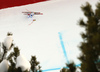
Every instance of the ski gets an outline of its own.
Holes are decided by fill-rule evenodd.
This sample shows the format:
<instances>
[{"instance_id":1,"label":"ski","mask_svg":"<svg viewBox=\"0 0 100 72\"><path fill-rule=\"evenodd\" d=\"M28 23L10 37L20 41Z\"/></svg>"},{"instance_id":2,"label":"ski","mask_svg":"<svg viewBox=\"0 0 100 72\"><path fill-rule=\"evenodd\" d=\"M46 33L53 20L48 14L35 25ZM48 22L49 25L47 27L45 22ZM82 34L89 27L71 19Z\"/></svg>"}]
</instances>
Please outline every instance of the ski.
<instances>
[{"instance_id":1,"label":"ski","mask_svg":"<svg viewBox=\"0 0 100 72\"><path fill-rule=\"evenodd\" d=\"M34 20L28 25L31 25L35 20L36 22L36 19L32 19Z\"/></svg>"}]
</instances>

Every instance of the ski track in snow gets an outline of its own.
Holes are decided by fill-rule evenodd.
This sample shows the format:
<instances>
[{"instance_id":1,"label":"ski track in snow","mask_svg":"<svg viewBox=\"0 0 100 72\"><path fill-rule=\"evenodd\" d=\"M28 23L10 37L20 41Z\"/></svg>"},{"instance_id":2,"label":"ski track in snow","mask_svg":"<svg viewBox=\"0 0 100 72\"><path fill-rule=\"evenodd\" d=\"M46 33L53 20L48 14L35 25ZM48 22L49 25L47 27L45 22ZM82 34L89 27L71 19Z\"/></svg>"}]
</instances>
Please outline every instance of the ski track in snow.
<instances>
[{"instance_id":1,"label":"ski track in snow","mask_svg":"<svg viewBox=\"0 0 100 72\"><path fill-rule=\"evenodd\" d=\"M84 18L86 20L80 7L83 3L84 5L86 1L93 5L93 9L95 9L95 7L94 7L98 0L86 0L82 1L78 0L74 1L75 0L52 0L50 1L42 2L34 4L24 5L26 6L14 7L5 9L1 9L0 12L0 41L2 42L6 36L7 32L12 32L13 34L14 43L18 46L22 54L24 54L27 58L29 61L31 57L31 55L36 55L38 61L40 61L40 65L41 65L43 70L55 68L60 68L64 67L66 62L67 62L64 56L63 51L61 47L59 36L58 32L61 32L62 34L63 41L64 43L68 58L69 61L72 60L77 64L81 63L80 62L77 58L79 55L80 51L78 50L78 46L82 40L80 34L84 29L80 27L77 25L80 18ZM44 14L42 15L36 15L32 18L37 20L30 25L29 25L32 21L33 20L28 18L21 12L26 11L27 11L26 9L30 10L31 11L41 12ZM58 72L57 70L56 72Z\"/></svg>"}]
</instances>

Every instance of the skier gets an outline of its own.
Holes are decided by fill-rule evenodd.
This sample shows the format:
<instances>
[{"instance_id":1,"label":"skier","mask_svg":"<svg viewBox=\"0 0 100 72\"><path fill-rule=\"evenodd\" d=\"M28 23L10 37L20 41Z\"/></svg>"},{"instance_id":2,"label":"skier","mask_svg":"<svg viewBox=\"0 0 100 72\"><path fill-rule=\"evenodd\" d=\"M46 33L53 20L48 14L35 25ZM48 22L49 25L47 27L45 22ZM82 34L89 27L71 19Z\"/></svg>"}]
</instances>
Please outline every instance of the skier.
<instances>
[{"instance_id":1,"label":"skier","mask_svg":"<svg viewBox=\"0 0 100 72\"><path fill-rule=\"evenodd\" d=\"M32 18L34 15L34 13L30 13L29 15L28 13L28 18Z\"/></svg>"}]
</instances>

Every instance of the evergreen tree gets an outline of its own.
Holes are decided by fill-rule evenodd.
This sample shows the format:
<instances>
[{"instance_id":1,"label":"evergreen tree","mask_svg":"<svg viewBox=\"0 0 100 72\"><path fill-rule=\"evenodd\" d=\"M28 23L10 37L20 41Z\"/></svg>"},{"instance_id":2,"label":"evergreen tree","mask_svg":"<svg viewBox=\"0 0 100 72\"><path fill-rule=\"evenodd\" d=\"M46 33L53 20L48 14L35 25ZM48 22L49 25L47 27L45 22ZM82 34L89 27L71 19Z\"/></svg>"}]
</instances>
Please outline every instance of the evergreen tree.
<instances>
[{"instance_id":1,"label":"evergreen tree","mask_svg":"<svg viewBox=\"0 0 100 72\"><path fill-rule=\"evenodd\" d=\"M62 72L67 72L69 71L65 68L63 68L59 71Z\"/></svg>"},{"instance_id":2,"label":"evergreen tree","mask_svg":"<svg viewBox=\"0 0 100 72\"><path fill-rule=\"evenodd\" d=\"M41 67L39 64L40 64L37 60L36 56L32 56L31 59L30 64L31 62L31 71L34 72L42 72Z\"/></svg>"},{"instance_id":3,"label":"evergreen tree","mask_svg":"<svg viewBox=\"0 0 100 72\"><path fill-rule=\"evenodd\" d=\"M66 62L66 67L61 69L60 72L75 72L76 70L76 68L74 62L70 62L68 65Z\"/></svg>"},{"instance_id":4,"label":"evergreen tree","mask_svg":"<svg viewBox=\"0 0 100 72\"><path fill-rule=\"evenodd\" d=\"M19 51L18 47L14 47L14 52L11 52L7 59L10 63L10 65L8 71L9 72L22 72L20 67L16 68L16 58L20 55L20 51Z\"/></svg>"},{"instance_id":5,"label":"evergreen tree","mask_svg":"<svg viewBox=\"0 0 100 72\"><path fill-rule=\"evenodd\" d=\"M72 62L68 64L65 65L69 68L68 71L69 72L75 72L76 70L76 68L74 62Z\"/></svg>"},{"instance_id":6,"label":"evergreen tree","mask_svg":"<svg viewBox=\"0 0 100 72\"><path fill-rule=\"evenodd\" d=\"M87 19L86 23L83 19L80 19L79 24L80 26L85 28L85 32L81 33L82 39L83 37L83 42L81 42L81 46L80 44L79 48L80 49L82 53L80 57L79 58L81 62L82 62L81 67L82 72L99 72L97 68L96 63L98 60L100 53L100 4L99 2L96 6L96 10L94 12L90 4L87 2L86 5L82 5L82 7L81 8L84 13L84 14Z\"/></svg>"},{"instance_id":7,"label":"evergreen tree","mask_svg":"<svg viewBox=\"0 0 100 72\"><path fill-rule=\"evenodd\" d=\"M16 59L17 61L18 56L20 56L20 52L19 48L14 46L13 41L11 35L12 37L12 33L8 33L7 36L7 37L4 42L0 44L0 49L1 47L0 52L0 63L4 61L4 59L9 62L9 68L7 69L6 67L7 71L8 72L26 72L30 72L30 70L32 70L31 72L35 72L39 71L37 72L42 72L40 65L39 67L39 62L37 60L35 56L32 56L31 60L29 64L31 65L31 69L29 70L24 71L22 71L22 68L20 67L16 68L17 63ZM8 54L10 55L7 55L9 51L12 51ZM36 69L36 66L38 66L38 69ZM13 51L10 50L13 49ZM2 48L2 52L1 50ZM4 70L3 72L5 72ZM25 62L26 62L26 61L25 60ZM0 69L0 71L1 71L1 70Z\"/></svg>"}]
</instances>

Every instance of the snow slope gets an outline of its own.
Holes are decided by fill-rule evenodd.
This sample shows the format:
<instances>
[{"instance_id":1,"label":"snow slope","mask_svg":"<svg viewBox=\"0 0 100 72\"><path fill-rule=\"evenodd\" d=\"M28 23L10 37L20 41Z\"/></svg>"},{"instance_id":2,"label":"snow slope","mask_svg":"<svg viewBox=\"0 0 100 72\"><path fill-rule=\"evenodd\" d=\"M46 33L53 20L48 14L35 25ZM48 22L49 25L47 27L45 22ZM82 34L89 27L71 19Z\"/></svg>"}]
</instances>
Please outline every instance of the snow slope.
<instances>
[{"instance_id":1,"label":"snow slope","mask_svg":"<svg viewBox=\"0 0 100 72\"><path fill-rule=\"evenodd\" d=\"M78 64L81 62L76 58L78 57L80 52L77 47L82 40L80 34L80 32L84 30L77 25L80 18L84 16L81 10L80 6L83 4L85 4L86 1L91 2L89 3L93 5L93 9L95 9L95 7L94 7L98 0L60 0L53 0L49 1L39 3L33 4L32 4L16 7L9 8L0 10L0 41L2 42L8 32L12 32L13 34L14 43L18 46L22 54L24 54L27 58L29 61L31 57L31 55L36 55L38 61L40 61L40 65L42 66L42 70L46 71L51 70L56 68L58 70L63 67L64 67L66 62L71 60L74 60L75 63ZM27 9L31 11L38 11L43 13L43 15L34 16L33 18L37 20L30 25L29 24L31 23L32 19L27 18L27 16L23 15L22 12L25 11ZM62 36L64 45L65 46L65 50L67 54L67 59L65 57L62 46L61 45L59 36L58 32L60 32ZM58 71L54 70L56 71L54 72L60 72ZM52 70L51 72L53 72ZM86 18L85 19L86 21Z\"/></svg>"}]
</instances>

